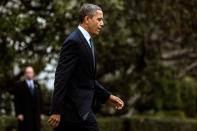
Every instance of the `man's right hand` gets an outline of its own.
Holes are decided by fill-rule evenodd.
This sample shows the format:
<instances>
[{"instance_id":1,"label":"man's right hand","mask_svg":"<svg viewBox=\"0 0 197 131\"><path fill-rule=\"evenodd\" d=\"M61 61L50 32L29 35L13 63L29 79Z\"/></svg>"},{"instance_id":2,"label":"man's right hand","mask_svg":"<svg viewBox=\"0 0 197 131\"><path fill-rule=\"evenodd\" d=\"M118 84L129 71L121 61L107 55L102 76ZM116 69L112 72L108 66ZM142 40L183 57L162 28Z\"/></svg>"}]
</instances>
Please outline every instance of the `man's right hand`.
<instances>
[{"instance_id":1,"label":"man's right hand","mask_svg":"<svg viewBox=\"0 0 197 131\"><path fill-rule=\"evenodd\" d=\"M21 114L20 113L17 117L17 120L22 121L24 120L24 116Z\"/></svg>"},{"instance_id":2,"label":"man's right hand","mask_svg":"<svg viewBox=\"0 0 197 131\"><path fill-rule=\"evenodd\" d=\"M48 120L49 125L53 128L55 128L59 125L60 121L60 115L58 114L54 114L50 116Z\"/></svg>"}]
</instances>

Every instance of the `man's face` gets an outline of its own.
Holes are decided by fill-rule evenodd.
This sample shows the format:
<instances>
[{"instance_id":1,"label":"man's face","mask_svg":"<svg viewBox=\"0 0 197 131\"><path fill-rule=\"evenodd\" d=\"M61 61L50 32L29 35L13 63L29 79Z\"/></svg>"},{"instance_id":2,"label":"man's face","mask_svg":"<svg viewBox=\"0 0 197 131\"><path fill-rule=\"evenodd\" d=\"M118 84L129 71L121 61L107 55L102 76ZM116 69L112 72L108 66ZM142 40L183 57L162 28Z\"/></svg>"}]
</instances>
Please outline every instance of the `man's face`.
<instances>
[{"instance_id":1,"label":"man's face","mask_svg":"<svg viewBox=\"0 0 197 131\"><path fill-rule=\"evenodd\" d=\"M29 67L27 67L25 71L25 75L26 79L33 79L34 77L34 72L33 68Z\"/></svg>"},{"instance_id":2,"label":"man's face","mask_svg":"<svg viewBox=\"0 0 197 131\"><path fill-rule=\"evenodd\" d=\"M103 19L103 12L100 10L98 10L96 11L94 16L90 18L90 16L87 20L88 32L92 35L99 35L101 29L104 24Z\"/></svg>"}]
</instances>

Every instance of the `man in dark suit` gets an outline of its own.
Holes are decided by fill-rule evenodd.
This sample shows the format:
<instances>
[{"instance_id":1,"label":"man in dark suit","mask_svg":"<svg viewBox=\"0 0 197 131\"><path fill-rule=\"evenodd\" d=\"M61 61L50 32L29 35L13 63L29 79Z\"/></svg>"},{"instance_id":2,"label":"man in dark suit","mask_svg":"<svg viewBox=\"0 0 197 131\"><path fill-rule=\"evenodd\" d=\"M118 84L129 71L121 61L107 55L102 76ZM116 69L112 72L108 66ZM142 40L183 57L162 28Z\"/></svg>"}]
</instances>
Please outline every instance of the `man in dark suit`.
<instances>
[{"instance_id":1,"label":"man in dark suit","mask_svg":"<svg viewBox=\"0 0 197 131\"><path fill-rule=\"evenodd\" d=\"M41 93L39 84L34 80L34 70L31 66L27 66L25 70L25 80L22 81L17 83L17 85L15 89L15 97L14 101L15 105L16 116L19 123L18 124L18 131L40 131L41 123L40 125L41 109L41 101L42 103L41 97Z\"/></svg>"},{"instance_id":2,"label":"man in dark suit","mask_svg":"<svg viewBox=\"0 0 197 131\"><path fill-rule=\"evenodd\" d=\"M55 131L99 131L96 120L95 115L92 110L93 104L96 98L103 103L108 102L114 105L117 109L121 109L124 105L123 101L119 98L113 95L109 92L95 79L96 71L96 63L95 54L92 37L99 34L102 27L104 25L103 20L103 14L102 10L99 6L91 4L84 4L81 9L79 19L80 23L77 29L68 36L64 42L63 46L61 50L59 59L58 64L55 75L54 91L53 96L51 110L51 115L48 121L51 127L55 128Z\"/></svg>"}]
</instances>

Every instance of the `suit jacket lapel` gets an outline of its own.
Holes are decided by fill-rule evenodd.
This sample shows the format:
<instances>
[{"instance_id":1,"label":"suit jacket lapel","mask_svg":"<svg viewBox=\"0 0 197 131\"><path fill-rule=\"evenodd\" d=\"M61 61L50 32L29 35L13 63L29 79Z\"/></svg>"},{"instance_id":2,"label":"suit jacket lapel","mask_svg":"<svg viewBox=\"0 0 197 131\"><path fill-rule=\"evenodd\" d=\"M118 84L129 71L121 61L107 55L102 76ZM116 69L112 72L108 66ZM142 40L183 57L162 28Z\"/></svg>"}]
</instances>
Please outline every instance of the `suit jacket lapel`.
<instances>
[{"instance_id":1,"label":"suit jacket lapel","mask_svg":"<svg viewBox=\"0 0 197 131\"><path fill-rule=\"evenodd\" d=\"M94 66L93 56L91 46L90 48L89 44L79 29L77 29L77 30L82 41L82 43L87 51L88 54L91 58L91 60L93 71L95 67ZM96 64L96 59L95 62Z\"/></svg>"},{"instance_id":2,"label":"suit jacket lapel","mask_svg":"<svg viewBox=\"0 0 197 131\"><path fill-rule=\"evenodd\" d=\"M28 84L26 80L25 79L24 84L25 86L27 91L28 91L31 96L32 96L32 93ZM37 86L37 84L33 79L34 88L33 86L34 90L34 94L36 94L38 84Z\"/></svg>"},{"instance_id":3,"label":"suit jacket lapel","mask_svg":"<svg viewBox=\"0 0 197 131\"><path fill-rule=\"evenodd\" d=\"M29 86L26 80L24 80L24 85L25 89L30 95L31 97L31 92L29 88Z\"/></svg>"}]
</instances>

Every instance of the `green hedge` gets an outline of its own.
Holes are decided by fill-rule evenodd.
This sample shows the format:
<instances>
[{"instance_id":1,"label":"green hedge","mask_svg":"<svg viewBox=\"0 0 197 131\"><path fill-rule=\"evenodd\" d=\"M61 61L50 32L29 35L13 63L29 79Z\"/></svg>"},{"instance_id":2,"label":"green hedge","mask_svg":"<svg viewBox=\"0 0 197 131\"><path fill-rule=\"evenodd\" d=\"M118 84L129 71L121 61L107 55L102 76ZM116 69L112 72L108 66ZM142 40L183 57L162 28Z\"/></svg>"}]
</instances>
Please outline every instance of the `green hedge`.
<instances>
[{"instance_id":1,"label":"green hedge","mask_svg":"<svg viewBox=\"0 0 197 131\"><path fill-rule=\"evenodd\" d=\"M146 116L134 116L131 118L102 118L97 120L99 120L99 124L101 131L197 131L197 120L195 119L182 118L174 117L164 117Z\"/></svg>"},{"instance_id":2,"label":"green hedge","mask_svg":"<svg viewBox=\"0 0 197 131\"><path fill-rule=\"evenodd\" d=\"M176 117L170 117L142 116L134 116L131 118L109 117L105 118L98 118L98 120L99 126L101 131L197 131L197 119L180 118ZM17 124L16 120L11 117L5 116L1 116L0 119L0 131L15 131ZM47 124L47 119L46 119L42 121L43 125L43 127L42 131L51 131L51 129Z\"/></svg>"},{"instance_id":3,"label":"green hedge","mask_svg":"<svg viewBox=\"0 0 197 131\"><path fill-rule=\"evenodd\" d=\"M0 131L13 131L13 130L17 125L17 123L15 119L12 118L14 117L9 117L5 116L1 117L3 116L0 116Z\"/></svg>"},{"instance_id":4,"label":"green hedge","mask_svg":"<svg viewBox=\"0 0 197 131\"><path fill-rule=\"evenodd\" d=\"M164 118L162 117L141 117L135 116L137 117L131 117L133 118L129 119L129 123L128 121L130 127L129 127L131 131L197 131L197 120L193 119L180 118L176 117L168 117Z\"/></svg>"}]
</instances>

